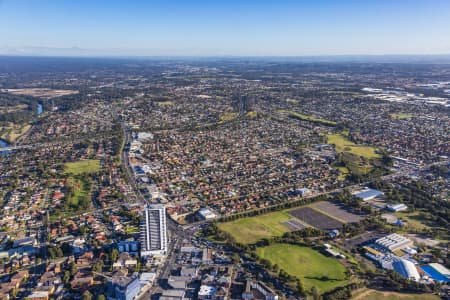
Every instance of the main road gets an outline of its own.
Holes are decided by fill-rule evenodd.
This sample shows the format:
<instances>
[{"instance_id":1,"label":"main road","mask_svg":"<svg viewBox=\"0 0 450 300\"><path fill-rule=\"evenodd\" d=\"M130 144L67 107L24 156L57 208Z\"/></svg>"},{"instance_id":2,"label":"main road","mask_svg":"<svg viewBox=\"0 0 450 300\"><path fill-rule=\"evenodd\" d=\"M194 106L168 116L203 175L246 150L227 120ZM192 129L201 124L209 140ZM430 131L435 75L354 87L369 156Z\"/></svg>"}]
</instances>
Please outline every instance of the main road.
<instances>
[{"instance_id":1,"label":"main road","mask_svg":"<svg viewBox=\"0 0 450 300\"><path fill-rule=\"evenodd\" d=\"M162 293L163 287L161 283L162 279L166 279L170 276L170 272L175 262L176 258L174 250L179 248L185 235L183 228L174 222L171 218L167 218L167 225L169 240L166 260L163 262L158 271L153 285L150 290L138 297L138 300L145 299L149 299L151 295ZM144 206L147 203L151 203L151 200L147 200L142 194L133 171L129 162L128 152L126 149L132 138L130 130L125 123L121 123L123 134L123 146L121 156L121 161L129 181L135 192L137 198L137 202Z\"/></svg>"}]
</instances>

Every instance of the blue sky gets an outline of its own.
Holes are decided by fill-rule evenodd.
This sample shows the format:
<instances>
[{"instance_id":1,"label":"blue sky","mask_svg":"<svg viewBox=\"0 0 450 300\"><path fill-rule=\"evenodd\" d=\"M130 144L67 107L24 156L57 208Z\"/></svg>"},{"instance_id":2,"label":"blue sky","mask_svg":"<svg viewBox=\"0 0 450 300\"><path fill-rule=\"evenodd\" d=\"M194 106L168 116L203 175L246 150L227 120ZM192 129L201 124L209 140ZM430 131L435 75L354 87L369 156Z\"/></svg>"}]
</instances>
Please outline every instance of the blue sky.
<instances>
[{"instance_id":1,"label":"blue sky","mask_svg":"<svg viewBox=\"0 0 450 300\"><path fill-rule=\"evenodd\" d=\"M0 53L72 54L117 55L233 55L241 56L264 55L284 56L360 54L450 54L450 0L318 0L302 1L229 0L225 1L175 0L156 1L150 0L0 0Z\"/></svg>"}]
</instances>

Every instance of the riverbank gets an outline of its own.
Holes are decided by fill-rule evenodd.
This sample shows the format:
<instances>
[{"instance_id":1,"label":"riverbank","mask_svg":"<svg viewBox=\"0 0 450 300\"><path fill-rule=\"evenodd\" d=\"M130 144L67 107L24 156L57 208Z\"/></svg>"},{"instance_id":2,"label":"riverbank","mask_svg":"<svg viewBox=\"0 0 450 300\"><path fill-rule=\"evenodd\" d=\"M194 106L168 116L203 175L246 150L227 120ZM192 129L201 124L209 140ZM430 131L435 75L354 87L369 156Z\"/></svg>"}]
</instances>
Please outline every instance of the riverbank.
<instances>
[{"instance_id":1,"label":"riverbank","mask_svg":"<svg viewBox=\"0 0 450 300\"><path fill-rule=\"evenodd\" d=\"M10 123L6 126L4 126L0 128L0 139L9 144L14 144L18 139L24 135L31 129L31 125L29 124L18 124Z\"/></svg>"}]
</instances>

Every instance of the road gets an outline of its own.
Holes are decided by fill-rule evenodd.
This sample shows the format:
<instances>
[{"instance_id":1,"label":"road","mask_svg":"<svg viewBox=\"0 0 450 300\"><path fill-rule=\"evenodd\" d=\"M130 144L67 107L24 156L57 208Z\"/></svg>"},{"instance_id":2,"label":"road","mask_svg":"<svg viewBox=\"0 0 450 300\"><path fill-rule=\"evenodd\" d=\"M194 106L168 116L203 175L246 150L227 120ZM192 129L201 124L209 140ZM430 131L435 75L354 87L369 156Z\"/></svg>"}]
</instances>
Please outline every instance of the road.
<instances>
[{"instance_id":1,"label":"road","mask_svg":"<svg viewBox=\"0 0 450 300\"><path fill-rule=\"evenodd\" d=\"M174 254L174 250L180 248L182 240L185 235L183 228L177 224L169 217L167 219L167 227L169 239L167 255L166 259L160 267L158 271L153 285L149 291L140 296L138 300L145 299L150 299L151 295L161 293L164 287L163 281L169 277L173 265L175 265L176 257ZM141 193L133 171L129 163L128 152L123 149L122 148L121 161L126 173L128 181L132 186L137 198L137 202L143 205L149 202ZM123 122L122 126L124 141L124 149L131 141L131 132Z\"/></svg>"}]
</instances>

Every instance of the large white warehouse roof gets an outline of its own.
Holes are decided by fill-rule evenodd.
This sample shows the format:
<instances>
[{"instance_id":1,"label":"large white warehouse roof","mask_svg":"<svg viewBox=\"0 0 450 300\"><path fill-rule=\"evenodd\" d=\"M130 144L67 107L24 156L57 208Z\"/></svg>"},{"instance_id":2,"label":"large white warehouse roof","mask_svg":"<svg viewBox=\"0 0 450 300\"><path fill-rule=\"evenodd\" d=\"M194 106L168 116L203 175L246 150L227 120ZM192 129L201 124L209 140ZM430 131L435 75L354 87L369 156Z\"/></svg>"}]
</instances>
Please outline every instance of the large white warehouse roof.
<instances>
[{"instance_id":1,"label":"large white warehouse roof","mask_svg":"<svg viewBox=\"0 0 450 300\"><path fill-rule=\"evenodd\" d=\"M402 277L412 280L416 281L420 280L420 275L417 270L417 269L414 264L410 261L403 259L402 259L395 261L393 264L394 270L399 273Z\"/></svg>"}]
</instances>

